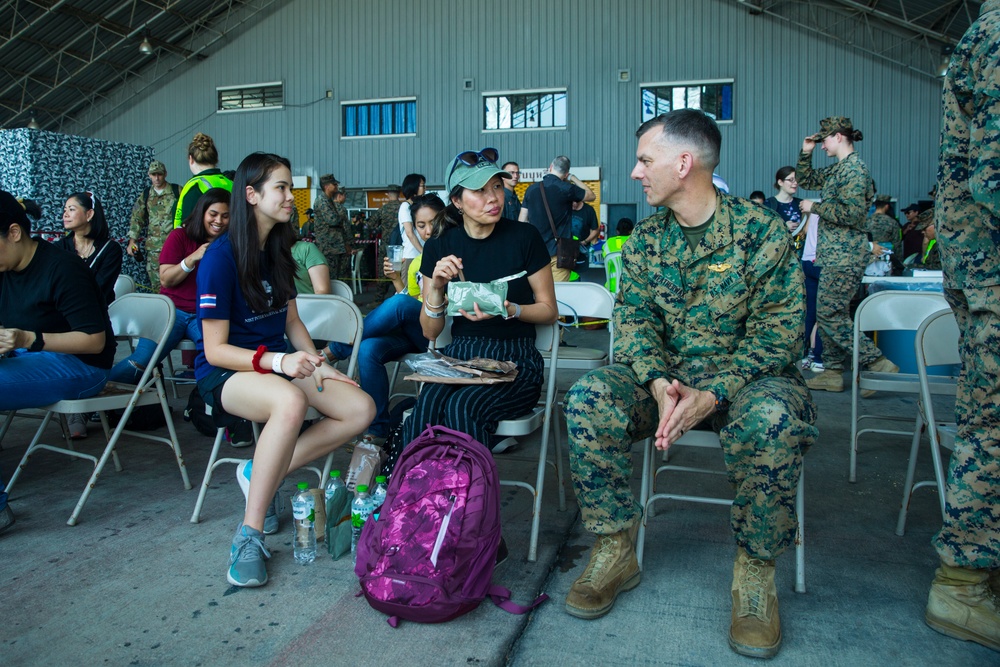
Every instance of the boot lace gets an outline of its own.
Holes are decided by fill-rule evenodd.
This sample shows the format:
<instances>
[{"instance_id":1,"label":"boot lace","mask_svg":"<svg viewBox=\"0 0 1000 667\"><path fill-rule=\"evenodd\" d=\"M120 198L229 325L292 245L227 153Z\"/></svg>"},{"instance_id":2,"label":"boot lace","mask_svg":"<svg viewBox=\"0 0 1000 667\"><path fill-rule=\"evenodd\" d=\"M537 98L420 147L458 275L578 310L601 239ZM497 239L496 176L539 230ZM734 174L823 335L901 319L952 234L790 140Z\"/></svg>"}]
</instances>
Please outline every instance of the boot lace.
<instances>
[{"instance_id":1,"label":"boot lace","mask_svg":"<svg viewBox=\"0 0 1000 667\"><path fill-rule=\"evenodd\" d=\"M740 582L739 590L740 598L740 605L739 616L743 617L752 615L764 622L770 622L767 613L766 585L763 575L765 564L763 560L748 557Z\"/></svg>"},{"instance_id":2,"label":"boot lace","mask_svg":"<svg viewBox=\"0 0 1000 667\"><path fill-rule=\"evenodd\" d=\"M591 584L596 579L604 574L604 570L607 566L616 556L616 543L615 539L609 536L600 536L596 549L584 573L578 581L581 584Z\"/></svg>"}]
</instances>

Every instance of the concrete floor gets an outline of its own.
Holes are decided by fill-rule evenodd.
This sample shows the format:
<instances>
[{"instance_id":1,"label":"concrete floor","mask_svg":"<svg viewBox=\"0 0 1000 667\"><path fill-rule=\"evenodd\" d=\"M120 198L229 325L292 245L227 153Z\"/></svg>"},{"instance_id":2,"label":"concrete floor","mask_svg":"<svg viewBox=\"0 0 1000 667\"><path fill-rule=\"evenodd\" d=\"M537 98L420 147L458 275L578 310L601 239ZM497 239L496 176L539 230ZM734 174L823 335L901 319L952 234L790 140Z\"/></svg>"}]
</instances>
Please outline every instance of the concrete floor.
<instances>
[{"instance_id":1,"label":"concrete floor","mask_svg":"<svg viewBox=\"0 0 1000 667\"><path fill-rule=\"evenodd\" d=\"M184 457L195 490L185 491L168 448L127 438L119 449L124 469L118 474L110 465L95 488L77 526L65 525L90 472L90 464L43 452L34 457L10 497L18 523L0 538L0 594L6 613L0 632L0 665L157 665L304 664L525 665L723 665L748 663L727 648L733 546L725 507L664 503L649 524L642 585L620 597L614 611L598 621L580 621L563 612L563 597L588 560L591 538L582 533L570 488L568 512L557 512L554 475L548 475L538 562L526 562L531 500L525 492L503 487L503 519L512 557L495 573L495 582L511 588L517 601L526 602L544 590L552 599L528 616L512 616L486 602L466 616L438 626L404 622L395 630L362 599L349 560L332 561L323 554L308 567L292 561L290 515L279 533L268 538L270 583L260 589L236 589L225 580L230 538L244 503L231 466L222 467L213 480L200 525L189 522L212 443L179 417L184 399L173 401ZM899 436L871 437L862 450L857 484L847 483L850 395L818 393L820 440L806 457L806 594L793 593L794 565L791 551L779 560L778 581L785 643L775 665L997 665L998 653L936 634L923 624L923 610L936 559L929 540L941 521L935 493L923 489L914 498L905 538L894 534L909 441ZM8 480L39 422L18 418L2 443L0 469ZM865 402L874 409L907 416L915 409L912 398L878 396ZM534 479L534 465L498 458L501 477ZM593 344L607 333L572 331L567 340ZM101 439L94 428L80 449L98 449ZM282 488L289 494L300 477L314 483L315 477L292 474ZM522 451L537 452L538 435L523 442ZM924 479L932 474L926 454L919 469ZM559 386L568 387L574 376L563 372ZM339 452L336 465L346 467L349 455ZM242 456L252 450L228 450L223 455ZM635 485L642 461L636 449ZM58 429L49 427L50 442L58 438Z\"/></svg>"}]
</instances>

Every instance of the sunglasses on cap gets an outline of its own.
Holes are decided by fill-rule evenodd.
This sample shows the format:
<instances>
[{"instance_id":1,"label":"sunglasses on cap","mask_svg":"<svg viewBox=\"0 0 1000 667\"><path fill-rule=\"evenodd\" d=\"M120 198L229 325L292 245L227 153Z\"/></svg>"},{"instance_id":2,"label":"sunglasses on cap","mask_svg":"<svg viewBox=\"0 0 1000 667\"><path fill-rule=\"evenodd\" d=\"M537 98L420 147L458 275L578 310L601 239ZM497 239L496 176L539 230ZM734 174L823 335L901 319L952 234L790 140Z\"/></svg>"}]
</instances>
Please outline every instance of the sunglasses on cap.
<instances>
[{"instance_id":1,"label":"sunglasses on cap","mask_svg":"<svg viewBox=\"0 0 1000 667\"><path fill-rule=\"evenodd\" d=\"M474 167L482 161L486 161L495 164L499 157L498 149L491 147L487 147L478 152L474 151L464 151L455 156L452 162L452 165L446 178L446 182L449 181L457 167L460 163L470 167Z\"/></svg>"}]
</instances>

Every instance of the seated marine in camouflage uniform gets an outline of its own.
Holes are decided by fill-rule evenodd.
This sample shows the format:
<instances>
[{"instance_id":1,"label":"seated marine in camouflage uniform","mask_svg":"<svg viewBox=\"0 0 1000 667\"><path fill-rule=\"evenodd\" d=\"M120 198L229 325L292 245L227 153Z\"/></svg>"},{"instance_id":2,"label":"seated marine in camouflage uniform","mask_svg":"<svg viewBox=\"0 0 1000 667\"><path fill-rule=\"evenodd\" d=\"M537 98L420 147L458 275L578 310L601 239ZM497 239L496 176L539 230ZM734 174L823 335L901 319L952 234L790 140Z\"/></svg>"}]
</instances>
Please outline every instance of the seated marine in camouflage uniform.
<instances>
[{"instance_id":1,"label":"seated marine in camouflage uniform","mask_svg":"<svg viewBox=\"0 0 1000 667\"><path fill-rule=\"evenodd\" d=\"M718 164L721 136L715 122L698 110L678 110L644 123L638 130L637 164L631 177L642 182L649 205L666 208L638 223L622 251L623 278L614 313L615 363L588 373L570 389L566 401L572 475L585 527L597 536L588 566L569 592L565 607L571 615L590 620L609 612L618 594L639 585L640 573L633 542L643 511L630 490L633 442L654 436L657 449L665 450L685 432L702 423L719 433L729 477L736 491L730 522L737 545L732 591L733 608L728 642L737 653L759 657L774 656L782 643L774 579L774 559L794 542L796 529L795 497L804 451L817 437L814 406L795 363L804 332L805 308L804 277L783 220L769 210L714 189L711 171Z\"/></svg>"}]
</instances>

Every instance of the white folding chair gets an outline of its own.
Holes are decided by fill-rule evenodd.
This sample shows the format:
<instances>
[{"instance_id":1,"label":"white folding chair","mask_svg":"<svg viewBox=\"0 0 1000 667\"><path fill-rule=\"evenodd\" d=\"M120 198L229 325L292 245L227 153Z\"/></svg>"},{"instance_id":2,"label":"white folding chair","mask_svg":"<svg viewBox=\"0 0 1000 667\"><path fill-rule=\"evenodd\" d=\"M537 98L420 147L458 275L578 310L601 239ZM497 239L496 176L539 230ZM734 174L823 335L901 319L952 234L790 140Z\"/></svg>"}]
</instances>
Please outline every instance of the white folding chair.
<instances>
[{"instance_id":1,"label":"white folding chair","mask_svg":"<svg viewBox=\"0 0 1000 667\"><path fill-rule=\"evenodd\" d=\"M606 287L616 295L621 289L621 280L622 268L621 251L608 253L605 257Z\"/></svg>"},{"instance_id":2,"label":"white folding chair","mask_svg":"<svg viewBox=\"0 0 1000 667\"><path fill-rule=\"evenodd\" d=\"M119 274L114 285L114 292L116 300L126 294L134 293L136 285L134 279L130 276L126 274Z\"/></svg>"},{"instance_id":3,"label":"white folding chair","mask_svg":"<svg viewBox=\"0 0 1000 667\"><path fill-rule=\"evenodd\" d=\"M610 361L612 355L614 336L612 318L615 297L603 286L595 283L577 282L555 282L555 289L557 305L560 316L573 318L573 323L579 323L580 317L591 317L608 321L609 341L607 349L601 349L581 347L567 347L560 350L559 359L559 368L585 371L607 365Z\"/></svg>"},{"instance_id":4,"label":"white folding chair","mask_svg":"<svg viewBox=\"0 0 1000 667\"><path fill-rule=\"evenodd\" d=\"M943 394L945 390L934 382L937 378L928 374L928 367L962 364L959 349L960 331L952 309L946 308L933 313L922 322L916 333L915 349L920 388L917 428L913 437L907 473L897 525L896 534L900 536L904 535L907 512L914 490L927 486L936 486L943 520L946 512L946 477L940 447L953 451L956 432L955 422L940 422L936 420L933 403L934 396ZM914 480L923 426L926 426L933 463L935 478L914 484ZM957 391L957 385L950 385L952 397Z\"/></svg>"},{"instance_id":5,"label":"white folding chair","mask_svg":"<svg viewBox=\"0 0 1000 667\"><path fill-rule=\"evenodd\" d=\"M331 294L342 297L353 302L355 293L349 285L343 281L336 279L331 279Z\"/></svg>"},{"instance_id":6,"label":"white folding chair","mask_svg":"<svg viewBox=\"0 0 1000 667\"><path fill-rule=\"evenodd\" d=\"M91 398L60 401L41 408L47 412L41 424L8 485L8 491L14 487L29 458L36 450L44 449L94 462L95 468L67 524L74 526L108 459L113 457L116 470L122 471L116 448L122 434L164 443L172 448L185 488L191 489L170 412L162 379L155 365L149 364L136 386L108 383L103 392ZM158 342L155 355L160 353L173 326L175 317L175 308L168 296L131 293L116 299L109 308L109 315L116 337L144 337ZM76 414L99 412L107 443L100 458L73 450L41 443L43 431L54 414ZM169 433L169 438L126 430L126 424L135 407L156 404L161 406ZM124 413L112 434L109 428L106 411L123 408Z\"/></svg>"},{"instance_id":7,"label":"white folding chair","mask_svg":"<svg viewBox=\"0 0 1000 667\"><path fill-rule=\"evenodd\" d=\"M867 433L876 433L911 436L913 430L896 430L881 428L860 428L862 420L900 421L913 423L915 416L866 414L859 415L859 393L866 389L914 394L919 393L919 379L916 373L877 373L860 369L860 339L866 332L881 331L916 331L926 316L948 306L942 294L929 292L883 291L867 297L857 308L853 326L851 434L849 481L853 484L856 480L857 457L860 437ZM932 381L935 385L954 384L955 378L937 378Z\"/></svg>"},{"instance_id":8,"label":"white folding chair","mask_svg":"<svg viewBox=\"0 0 1000 667\"><path fill-rule=\"evenodd\" d=\"M734 499L698 495L680 494L667 492L655 493L656 478L663 472L671 471L718 475L728 475L725 470L667 464L654 468L656 451L653 438L646 438L641 444L643 451L643 464L640 491L640 500L643 510L643 515L637 539L637 558L640 568L642 567L647 519L653 515L653 506L656 501L666 499L681 501L731 506ZM797 533L795 542L796 552L796 576L795 591L801 593L806 592L804 551L805 547L804 518L804 457L796 492ZM722 451L719 436L711 431L692 430L687 432L670 447L671 455L677 447L707 448Z\"/></svg>"},{"instance_id":9,"label":"white folding chair","mask_svg":"<svg viewBox=\"0 0 1000 667\"><path fill-rule=\"evenodd\" d=\"M351 286L354 295L362 293L361 271L362 261L365 249L361 248L353 251L351 259Z\"/></svg>"},{"instance_id":10,"label":"white folding chair","mask_svg":"<svg viewBox=\"0 0 1000 667\"><path fill-rule=\"evenodd\" d=\"M559 509L565 511L565 489L562 457L558 441L556 443L553 462L548 461L548 448L553 409L555 404L556 374L558 367L559 341L559 326L555 323L551 325L535 325L537 349L548 359L548 367L544 402L522 417L499 422L496 435L503 437L517 437L527 435L542 427L542 437L537 463L536 479L534 485L518 480L500 480L501 485L513 486L525 489L533 494L532 524L529 545L528 561L537 561L537 551L546 465L553 465L556 471L560 494ZM444 329L432 345L442 347L451 342L451 327L452 317L447 317ZM536 460L503 455L506 460Z\"/></svg>"},{"instance_id":11,"label":"white folding chair","mask_svg":"<svg viewBox=\"0 0 1000 667\"><path fill-rule=\"evenodd\" d=\"M335 295L299 295L296 300L299 316L312 338L320 340L336 341L353 345L346 372L351 378L356 376L358 350L363 328L363 317L351 299ZM224 464L239 464L248 459L242 458L218 458L225 431L222 427L217 432L205 474L190 522L198 524L206 495L215 469ZM320 486L328 478L333 459L332 451L326 458L323 470L308 465L306 469L317 474ZM318 411L310 406L305 416L306 421L324 418ZM259 434L257 424L253 424L255 442Z\"/></svg>"}]
</instances>

